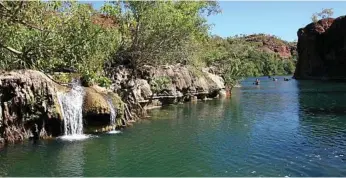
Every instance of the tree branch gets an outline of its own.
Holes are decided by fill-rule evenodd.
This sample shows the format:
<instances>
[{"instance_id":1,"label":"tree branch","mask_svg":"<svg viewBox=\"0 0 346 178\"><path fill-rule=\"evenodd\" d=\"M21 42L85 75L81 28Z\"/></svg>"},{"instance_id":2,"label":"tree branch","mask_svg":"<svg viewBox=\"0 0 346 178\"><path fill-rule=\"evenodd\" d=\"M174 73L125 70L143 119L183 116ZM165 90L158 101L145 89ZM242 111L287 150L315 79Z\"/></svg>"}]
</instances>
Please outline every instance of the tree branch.
<instances>
[{"instance_id":1,"label":"tree branch","mask_svg":"<svg viewBox=\"0 0 346 178\"><path fill-rule=\"evenodd\" d=\"M22 55L23 53L22 52L15 49L11 47L4 45L0 43L0 47L5 49L15 54L16 55Z\"/></svg>"}]
</instances>

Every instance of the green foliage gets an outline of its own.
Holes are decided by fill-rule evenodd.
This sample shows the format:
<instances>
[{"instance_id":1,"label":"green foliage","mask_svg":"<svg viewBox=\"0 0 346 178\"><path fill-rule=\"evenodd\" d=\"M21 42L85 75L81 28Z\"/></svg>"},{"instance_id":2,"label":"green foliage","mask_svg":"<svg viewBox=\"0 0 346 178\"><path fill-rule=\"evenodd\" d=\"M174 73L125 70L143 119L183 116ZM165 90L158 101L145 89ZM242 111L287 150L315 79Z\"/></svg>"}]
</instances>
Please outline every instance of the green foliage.
<instances>
[{"instance_id":1,"label":"green foliage","mask_svg":"<svg viewBox=\"0 0 346 178\"><path fill-rule=\"evenodd\" d=\"M86 86L99 85L99 86L108 88L111 84L112 82L109 78L102 75L98 75L97 73L93 72L86 72L88 73L84 73L81 78L82 82L83 85Z\"/></svg>"},{"instance_id":2,"label":"green foliage","mask_svg":"<svg viewBox=\"0 0 346 178\"><path fill-rule=\"evenodd\" d=\"M108 88L112 83L112 82L109 78L101 76L100 76L97 81L97 82L101 87L105 87Z\"/></svg>"},{"instance_id":3,"label":"green foliage","mask_svg":"<svg viewBox=\"0 0 346 178\"><path fill-rule=\"evenodd\" d=\"M256 40L251 40L252 36L248 37L243 36L224 39L220 37L215 36L210 38L206 46L206 52L204 56L202 56L202 60L205 61L208 66L214 66L218 68L220 73L223 77L225 81L226 85L231 87L237 84L242 78L250 76L277 75L285 75L294 73L295 64L292 59L283 59L277 54L273 52L269 52L259 49L264 45L258 43L258 37L259 38L265 38L265 35L257 35L252 38L257 38ZM286 44L282 41L275 42L281 44ZM275 38L270 40L280 40Z\"/></svg>"},{"instance_id":4,"label":"green foliage","mask_svg":"<svg viewBox=\"0 0 346 178\"><path fill-rule=\"evenodd\" d=\"M151 89L154 93L158 93L165 89L167 89L172 83L172 81L170 77L164 76L160 76L162 77L157 77L153 79L150 83L151 87Z\"/></svg>"},{"instance_id":5,"label":"green foliage","mask_svg":"<svg viewBox=\"0 0 346 178\"><path fill-rule=\"evenodd\" d=\"M246 36L242 35L225 39L217 36L209 36L208 31L210 27L205 18L209 15L221 12L216 1L115 1L104 4L100 11L93 9L90 5L73 1L64 2L44 1L0 1L0 70L25 69L34 69L50 73L63 68L73 68L82 76L83 85L88 86L96 84L106 87L110 86L111 80L106 77L107 70L112 70L114 65L124 64L128 67L132 67L133 71L145 65L156 65L182 63L188 65L195 76L202 76L201 67L215 66L225 80L227 85L232 86L244 77L251 76L288 74L293 72L295 63L291 60L283 60L276 54L260 49L266 42L282 44L288 44L276 37L269 38L263 34ZM151 82L153 92L159 92L168 87L173 82L167 77L158 77ZM57 81L66 82L71 81L71 76L67 75L56 76ZM323 14L329 14L333 11L327 10L317 14L324 18Z\"/></svg>"},{"instance_id":6,"label":"green foliage","mask_svg":"<svg viewBox=\"0 0 346 178\"><path fill-rule=\"evenodd\" d=\"M57 74L53 75L54 80L61 83L68 83L72 82L73 76L71 74L65 73L59 73L61 74Z\"/></svg>"},{"instance_id":7,"label":"green foliage","mask_svg":"<svg viewBox=\"0 0 346 178\"><path fill-rule=\"evenodd\" d=\"M316 23L319 19L330 18L332 15L333 17L334 12L332 8L328 8L330 9L322 9L322 11L317 13L314 13L311 18L312 22Z\"/></svg>"},{"instance_id":8,"label":"green foliage","mask_svg":"<svg viewBox=\"0 0 346 178\"><path fill-rule=\"evenodd\" d=\"M13 69L25 69L27 68L50 72L58 68L62 68L67 67L77 69L78 72L87 75L91 71L98 74L102 73L104 63L117 48L119 39L118 30L115 28L104 28L99 24L93 23L93 19L101 15L88 5L70 1L68 2L46 2L38 1L18 2L4 1L0 5L0 69L10 70Z\"/></svg>"},{"instance_id":9,"label":"green foliage","mask_svg":"<svg viewBox=\"0 0 346 178\"><path fill-rule=\"evenodd\" d=\"M172 1L122 1L107 4L102 8L106 14L113 15L119 19L119 23L122 41L121 46L114 58L114 63L129 63L134 68L147 64L154 65L182 62L189 59L194 56L195 47L194 42L197 40L201 40L207 37L209 26L206 22L204 15L209 15L214 12L218 12L218 7L216 2L202 1L194 2Z\"/></svg>"}]
</instances>

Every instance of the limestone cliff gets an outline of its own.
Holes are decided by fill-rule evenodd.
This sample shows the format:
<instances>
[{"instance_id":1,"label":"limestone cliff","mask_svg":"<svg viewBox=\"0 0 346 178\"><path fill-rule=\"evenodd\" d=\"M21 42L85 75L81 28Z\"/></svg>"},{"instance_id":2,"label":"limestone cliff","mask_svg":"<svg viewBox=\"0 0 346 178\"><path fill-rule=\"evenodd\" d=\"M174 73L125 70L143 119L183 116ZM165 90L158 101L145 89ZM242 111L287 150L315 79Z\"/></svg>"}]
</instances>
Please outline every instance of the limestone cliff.
<instances>
[{"instance_id":1,"label":"limestone cliff","mask_svg":"<svg viewBox=\"0 0 346 178\"><path fill-rule=\"evenodd\" d=\"M48 76L40 72L32 70L17 70L19 71L0 72L0 143L11 143L24 140L32 136L32 129L35 123L38 127L40 137L59 136L64 134L64 127L62 113L57 94L59 92L70 92L69 86L63 86L55 82ZM86 88L83 107L83 121L86 131L95 131L88 128L96 125L93 123L99 123L96 128L103 127L110 124L109 116L110 112L109 105L105 98L109 97L113 102L114 107L116 107L118 112L117 117L117 126L126 125L126 121L123 120L124 116L124 106L120 98L115 93L109 93L103 88L95 86Z\"/></svg>"},{"instance_id":2,"label":"limestone cliff","mask_svg":"<svg viewBox=\"0 0 346 178\"><path fill-rule=\"evenodd\" d=\"M31 133L31 128L35 122L38 126L41 137L47 136L47 132L49 134L56 135L61 132L61 125L60 108L58 104L56 93L58 89L63 90L68 88L59 86L42 73L31 70L21 70L23 71L1 72L0 75L0 136L7 142L13 142L22 140L28 138Z\"/></svg>"},{"instance_id":3,"label":"limestone cliff","mask_svg":"<svg viewBox=\"0 0 346 178\"><path fill-rule=\"evenodd\" d=\"M122 93L126 90L130 90L133 95L133 99L145 106L170 104L180 102L188 101L196 99L200 99L213 98L218 96L219 92L222 92L225 88L223 79L219 76L209 72L207 68L201 71L193 68L179 64L175 65L171 65L155 67L149 66L145 66L138 71L139 74L137 78L131 78L129 70L121 66L116 69L113 74L113 89L115 92Z\"/></svg>"},{"instance_id":4,"label":"limestone cliff","mask_svg":"<svg viewBox=\"0 0 346 178\"><path fill-rule=\"evenodd\" d=\"M145 66L138 71L137 77L134 77L130 69L119 66L114 70L112 87L108 89L97 86L83 87L83 102L82 109L84 132L100 132L107 131L115 127L122 127L127 125L145 115L145 109L156 106L200 99L204 100L208 98L213 98L223 94L225 88L223 79L219 76L210 72L208 68L201 70L179 64L160 67ZM71 87L60 84L52 80L52 78L38 71L28 70L18 70L20 71L0 72L0 143L11 143L29 138L32 134L32 128L36 123L41 137L60 136L64 134L64 122L63 113L66 112L61 110L58 93L65 93L71 91ZM111 104L118 111L115 120L115 125L110 127Z\"/></svg>"},{"instance_id":5,"label":"limestone cliff","mask_svg":"<svg viewBox=\"0 0 346 178\"><path fill-rule=\"evenodd\" d=\"M346 20L345 15L336 19L330 18L323 19L315 23L312 23L303 28L299 29L297 33L298 37L298 44L297 48L299 57L297 65L294 76L297 79L346 79L346 73L345 69L346 65L346 35L345 31L346 27Z\"/></svg>"}]
</instances>

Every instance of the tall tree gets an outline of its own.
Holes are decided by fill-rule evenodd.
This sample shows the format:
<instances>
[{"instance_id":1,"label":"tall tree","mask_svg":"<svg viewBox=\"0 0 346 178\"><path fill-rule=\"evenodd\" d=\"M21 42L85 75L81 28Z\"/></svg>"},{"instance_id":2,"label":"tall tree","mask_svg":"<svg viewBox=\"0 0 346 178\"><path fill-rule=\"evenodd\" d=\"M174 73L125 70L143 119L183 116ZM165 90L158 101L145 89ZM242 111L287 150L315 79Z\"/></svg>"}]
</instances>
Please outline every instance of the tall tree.
<instances>
[{"instance_id":1,"label":"tall tree","mask_svg":"<svg viewBox=\"0 0 346 178\"><path fill-rule=\"evenodd\" d=\"M192 48L195 40L201 40L207 36L209 27L206 22L205 16L219 11L218 6L216 2L203 1L193 2L171 1L122 1L107 4L103 7L103 11L108 14L113 15L119 20L122 38L121 47L114 57L114 62L119 63L127 63L135 69L146 64L156 65L160 64L180 62L184 60L188 60L194 50Z\"/></svg>"}]
</instances>

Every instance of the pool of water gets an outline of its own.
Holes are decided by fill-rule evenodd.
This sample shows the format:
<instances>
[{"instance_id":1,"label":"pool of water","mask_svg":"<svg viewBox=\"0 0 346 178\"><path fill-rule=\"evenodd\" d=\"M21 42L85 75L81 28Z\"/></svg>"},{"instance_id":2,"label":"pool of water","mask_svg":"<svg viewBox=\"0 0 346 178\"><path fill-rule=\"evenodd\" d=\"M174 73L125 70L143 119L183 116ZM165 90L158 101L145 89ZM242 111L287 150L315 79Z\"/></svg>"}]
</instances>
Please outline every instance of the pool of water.
<instances>
[{"instance_id":1,"label":"pool of water","mask_svg":"<svg viewBox=\"0 0 346 178\"><path fill-rule=\"evenodd\" d=\"M283 77L278 77L277 83L265 77L260 77L261 82L259 86L253 85L254 78L250 78L243 81L240 88L234 88L231 98L194 103L189 103L170 106L151 111L151 120L143 120L116 134L105 134L91 137L85 140L75 141L67 141L59 139L41 141L35 145L30 142L8 146L0 151L0 176L346 176L346 85L342 83L336 83L317 81L283 81Z\"/></svg>"}]
</instances>

